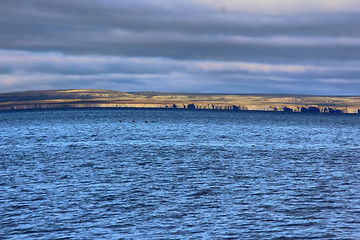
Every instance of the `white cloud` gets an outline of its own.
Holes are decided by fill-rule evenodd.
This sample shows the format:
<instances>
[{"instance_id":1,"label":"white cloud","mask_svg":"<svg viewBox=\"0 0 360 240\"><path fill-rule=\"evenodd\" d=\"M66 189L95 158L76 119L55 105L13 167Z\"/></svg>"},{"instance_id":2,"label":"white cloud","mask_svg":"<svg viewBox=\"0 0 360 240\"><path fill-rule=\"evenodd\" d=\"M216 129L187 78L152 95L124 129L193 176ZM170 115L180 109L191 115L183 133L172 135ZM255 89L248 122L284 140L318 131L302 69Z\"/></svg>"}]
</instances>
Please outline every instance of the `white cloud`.
<instances>
[{"instance_id":1,"label":"white cloud","mask_svg":"<svg viewBox=\"0 0 360 240\"><path fill-rule=\"evenodd\" d=\"M119 43L124 42L142 42L146 43L151 42L171 42L175 41L190 42L205 42L203 43L211 42L232 43L250 45L279 46L285 46L318 47L360 47L360 37L353 37L335 36L331 37L317 36L297 36L275 35L253 37L241 35L208 34L193 34L177 32L163 32L157 31L137 32L133 32L120 29L116 29L111 32L110 37L108 41L111 41Z\"/></svg>"},{"instance_id":2,"label":"white cloud","mask_svg":"<svg viewBox=\"0 0 360 240\"><path fill-rule=\"evenodd\" d=\"M238 62L223 62L207 61L202 62L197 62L197 66L201 69L206 72L211 71L240 71L259 72L263 72L267 73L272 72L299 73L303 73L310 69L306 66L296 65L276 65L256 63Z\"/></svg>"},{"instance_id":3,"label":"white cloud","mask_svg":"<svg viewBox=\"0 0 360 240\"><path fill-rule=\"evenodd\" d=\"M360 12L360 1L356 0L261 0L224 0L220 1L216 0L197 0L195 1L204 6L225 11L237 11L247 13L257 13L280 14L307 13L317 13L321 12L325 13L344 12Z\"/></svg>"},{"instance_id":4,"label":"white cloud","mask_svg":"<svg viewBox=\"0 0 360 240\"><path fill-rule=\"evenodd\" d=\"M133 57L115 56L93 55L69 55L58 53L43 53L20 51L16 51L0 50L0 69L11 69L16 73L28 73L41 72L45 69L50 73L57 73L68 72L69 68L73 69L75 74L66 74L67 76L76 75L77 70L87 69L88 74L80 74L82 75L109 74L122 74L122 76L143 76L147 74L153 74L159 76L155 74L167 74L177 72L189 73L208 72L231 72L286 73L330 72L333 71L342 72L353 71L360 72L360 61L346 62L334 62L327 64L316 65L298 64L275 64L260 62L230 61L192 60L178 60L166 58L146 57ZM123 70L128 70L131 68L137 70L130 74ZM158 72L150 71L148 70L158 70ZM110 75L119 77L121 75Z\"/></svg>"},{"instance_id":5,"label":"white cloud","mask_svg":"<svg viewBox=\"0 0 360 240\"><path fill-rule=\"evenodd\" d=\"M54 52L48 53L43 53L20 51L12 51L0 50L0 84L2 93L17 90L42 89L77 88L112 88L123 91L174 91L197 92L222 92L231 91L236 92L236 88L240 86L248 86L249 91L253 91L250 86L262 86L267 82L268 89L277 89L278 84L291 84L295 88L299 82L319 84L359 84L352 78L360 72L360 61L334 62L323 62L316 64L279 64L268 62L196 60L178 60L166 58L136 57L93 55L68 55ZM260 93L262 88L255 91Z\"/></svg>"},{"instance_id":6,"label":"white cloud","mask_svg":"<svg viewBox=\"0 0 360 240\"><path fill-rule=\"evenodd\" d=\"M360 81L360 80L356 79L341 79L331 78L327 78L325 79L317 79L318 82L329 84L344 84L359 83Z\"/></svg>"},{"instance_id":7,"label":"white cloud","mask_svg":"<svg viewBox=\"0 0 360 240\"><path fill-rule=\"evenodd\" d=\"M360 37L304 37L282 36L276 36L258 37L236 36L228 36L226 39L229 41L238 43L249 44L257 44L273 46L294 46L317 47L340 46L345 46L360 47Z\"/></svg>"}]
</instances>

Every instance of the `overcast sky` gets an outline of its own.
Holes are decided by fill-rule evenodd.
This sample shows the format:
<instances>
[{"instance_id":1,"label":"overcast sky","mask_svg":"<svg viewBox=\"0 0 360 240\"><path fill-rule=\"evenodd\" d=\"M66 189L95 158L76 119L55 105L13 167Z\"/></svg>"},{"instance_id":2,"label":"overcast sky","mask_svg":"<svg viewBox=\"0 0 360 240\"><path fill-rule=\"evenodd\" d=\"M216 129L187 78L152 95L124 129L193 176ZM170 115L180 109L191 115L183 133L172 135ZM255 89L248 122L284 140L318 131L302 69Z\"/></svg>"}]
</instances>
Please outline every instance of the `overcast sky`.
<instances>
[{"instance_id":1,"label":"overcast sky","mask_svg":"<svg viewBox=\"0 0 360 240\"><path fill-rule=\"evenodd\" d=\"M89 88L109 89L123 91L150 91L216 93L275 93L341 95L360 95L360 0L354 0L195 0L0 0L0 92L31 90Z\"/></svg>"}]
</instances>

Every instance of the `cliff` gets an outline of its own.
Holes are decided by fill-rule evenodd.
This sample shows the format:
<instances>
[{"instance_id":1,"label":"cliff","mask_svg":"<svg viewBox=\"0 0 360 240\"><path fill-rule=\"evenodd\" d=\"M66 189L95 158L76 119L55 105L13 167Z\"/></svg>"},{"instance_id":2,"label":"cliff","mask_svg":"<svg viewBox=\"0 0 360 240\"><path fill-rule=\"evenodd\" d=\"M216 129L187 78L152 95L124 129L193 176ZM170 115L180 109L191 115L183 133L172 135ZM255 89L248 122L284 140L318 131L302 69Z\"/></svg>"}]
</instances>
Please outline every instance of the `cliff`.
<instances>
[{"instance_id":1,"label":"cliff","mask_svg":"<svg viewBox=\"0 0 360 240\"><path fill-rule=\"evenodd\" d=\"M122 108L173 108L196 109L219 109L240 111L243 110L268 111L303 112L324 113L360 113L360 96L320 96L298 95L247 95L225 94L195 94L173 93L165 93L145 92L129 93L106 90L82 89L76 89L74 90L29 91L22 92L4 93L0 94L0 110L35 109L61 108L99 107Z\"/></svg>"}]
</instances>

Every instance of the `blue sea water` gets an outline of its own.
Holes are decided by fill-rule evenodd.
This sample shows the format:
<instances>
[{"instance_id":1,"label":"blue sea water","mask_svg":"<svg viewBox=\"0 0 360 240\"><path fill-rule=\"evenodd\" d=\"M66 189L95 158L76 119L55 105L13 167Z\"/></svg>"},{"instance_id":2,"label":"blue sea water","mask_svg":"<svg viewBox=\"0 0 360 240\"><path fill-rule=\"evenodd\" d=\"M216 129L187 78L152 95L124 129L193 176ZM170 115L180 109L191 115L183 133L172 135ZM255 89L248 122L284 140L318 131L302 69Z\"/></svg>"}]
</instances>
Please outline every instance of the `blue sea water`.
<instances>
[{"instance_id":1,"label":"blue sea water","mask_svg":"<svg viewBox=\"0 0 360 240\"><path fill-rule=\"evenodd\" d=\"M360 239L360 115L297 114L258 112L160 110L91 109L0 112L0 239Z\"/></svg>"}]
</instances>

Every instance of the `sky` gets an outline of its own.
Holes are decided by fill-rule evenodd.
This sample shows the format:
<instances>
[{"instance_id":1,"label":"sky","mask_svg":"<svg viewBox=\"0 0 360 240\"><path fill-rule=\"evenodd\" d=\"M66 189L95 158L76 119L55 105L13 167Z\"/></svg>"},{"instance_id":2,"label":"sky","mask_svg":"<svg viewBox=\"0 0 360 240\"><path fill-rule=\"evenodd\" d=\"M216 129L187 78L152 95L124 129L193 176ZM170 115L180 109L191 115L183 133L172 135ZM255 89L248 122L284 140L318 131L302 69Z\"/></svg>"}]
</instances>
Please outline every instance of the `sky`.
<instances>
[{"instance_id":1,"label":"sky","mask_svg":"<svg viewBox=\"0 0 360 240\"><path fill-rule=\"evenodd\" d=\"M152 0L1 0L0 15L0 92L33 90L68 89L86 88L91 89L108 89L128 92L143 91L209 93L239 93L339 95L360 95L360 1L354 0Z\"/></svg>"}]
</instances>

